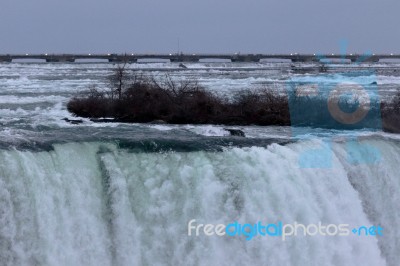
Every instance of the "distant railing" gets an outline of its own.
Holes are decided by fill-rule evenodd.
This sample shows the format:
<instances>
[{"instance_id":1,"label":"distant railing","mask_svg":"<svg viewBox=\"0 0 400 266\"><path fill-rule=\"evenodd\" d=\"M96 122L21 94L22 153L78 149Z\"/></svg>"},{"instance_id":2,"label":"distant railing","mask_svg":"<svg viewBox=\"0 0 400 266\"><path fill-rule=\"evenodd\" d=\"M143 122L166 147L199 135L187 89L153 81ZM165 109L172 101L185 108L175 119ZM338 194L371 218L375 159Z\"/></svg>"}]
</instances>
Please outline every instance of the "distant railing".
<instances>
[{"instance_id":1,"label":"distant railing","mask_svg":"<svg viewBox=\"0 0 400 266\"><path fill-rule=\"evenodd\" d=\"M232 54L185 54L181 53L177 54L137 54L131 53L133 54L6 54L0 55L0 62L11 62L18 59L35 60L42 60L46 62L74 62L81 59L84 60L106 60L109 62L122 62L133 63L143 59L159 59L168 60L172 62L197 62L203 59L220 59L229 60L232 62L258 62L263 59L281 59L290 60L293 62L319 62L324 60L335 59L351 60L351 62L378 62L382 59L400 59L400 54L348 54L344 55L338 54L299 54L295 53L289 54L242 54L238 53Z\"/></svg>"}]
</instances>

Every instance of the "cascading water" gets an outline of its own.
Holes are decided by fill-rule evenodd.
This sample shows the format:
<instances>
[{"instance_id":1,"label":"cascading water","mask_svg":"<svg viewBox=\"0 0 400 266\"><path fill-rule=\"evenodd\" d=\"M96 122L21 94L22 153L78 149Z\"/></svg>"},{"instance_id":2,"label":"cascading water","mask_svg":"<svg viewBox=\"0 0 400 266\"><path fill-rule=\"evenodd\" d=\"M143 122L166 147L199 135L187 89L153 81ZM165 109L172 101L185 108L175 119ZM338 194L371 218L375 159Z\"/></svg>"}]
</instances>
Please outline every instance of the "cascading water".
<instances>
[{"instance_id":1,"label":"cascading water","mask_svg":"<svg viewBox=\"0 0 400 266\"><path fill-rule=\"evenodd\" d=\"M273 144L266 147L226 148L221 152L204 151L186 152L141 152L122 149L112 143L77 143L55 144L52 151L2 150L0 156L0 265L395 265L399 258L398 207L400 182L398 178L400 145L393 140L367 140L382 151L382 161L373 165L352 165L346 162L344 144L339 143L334 146L333 167L329 169L300 169L298 163L299 152L311 145L313 141L301 141L286 145ZM254 223L258 221L293 223L347 223L353 226L379 224L385 229L383 237L357 236L302 236L285 239L258 236L249 241L240 236L188 236L188 222L194 218L199 223L229 223L235 221Z\"/></svg>"},{"instance_id":2,"label":"cascading water","mask_svg":"<svg viewBox=\"0 0 400 266\"><path fill-rule=\"evenodd\" d=\"M108 87L107 77L113 67L108 64L45 64L13 63L0 65L0 266L140 265L280 265L338 265L379 265L397 266L400 259L400 235L397 230L400 225L398 205L400 201L400 144L398 135L364 130L355 131L302 128L300 134L293 134L291 127L240 127L247 138L231 137L225 126L207 125L123 124L95 123L85 119L78 125L69 124L65 118L74 119L64 108L69 99L94 84L101 89ZM237 90L267 86L284 93L289 79L310 83L334 84L345 79L364 85L372 84L367 76L342 76L348 71L376 68L377 86L382 97L388 97L399 91L400 73L398 64L330 65L328 75L317 75L294 71L290 63L185 63L186 70L173 63L130 64L129 71L158 78L168 72L172 78L193 78L208 89L229 98ZM384 235L358 235L350 231L349 236L288 236L284 241L279 237L255 235L250 241L244 236L207 236L203 233L189 235L189 223L194 220L194 225L204 224L257 223L347 224L349 228L381 226ZM299 162L302 154L320 144L325 137L333 139L331 167L305 169ZM352 150L354 159L370 163L354 164L349 159L349 144L341 140L351 136L380 151L380 160L374 161L366 149ZM306 71L314 65L300 64Z\"/></svg>"}]
</instances>

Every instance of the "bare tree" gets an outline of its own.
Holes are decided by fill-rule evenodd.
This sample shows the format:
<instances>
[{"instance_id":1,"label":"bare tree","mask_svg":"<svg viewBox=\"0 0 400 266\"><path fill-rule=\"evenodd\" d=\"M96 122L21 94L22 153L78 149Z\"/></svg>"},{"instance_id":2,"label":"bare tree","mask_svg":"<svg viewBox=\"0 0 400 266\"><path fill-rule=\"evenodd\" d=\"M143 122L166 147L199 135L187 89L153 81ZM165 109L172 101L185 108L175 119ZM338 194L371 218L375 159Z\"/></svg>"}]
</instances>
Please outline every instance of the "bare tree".
<instances>
[{"instance_id":1,"label":"bare tree","mask_svg":"<svg viewBox=\"0 0 400 266\"><path fill-rule=\"evenodd\" d=\"M122 97L122 93L124 88L128 85L129 81L129 75L127 72L127 68L128 58L125 56L120 63L117 64L116 68L113 69L113 73L112 74L109 78L109 80L111 84L111 99L114 99L116 95L120 100Z\"/></svg>"}]
</instances>

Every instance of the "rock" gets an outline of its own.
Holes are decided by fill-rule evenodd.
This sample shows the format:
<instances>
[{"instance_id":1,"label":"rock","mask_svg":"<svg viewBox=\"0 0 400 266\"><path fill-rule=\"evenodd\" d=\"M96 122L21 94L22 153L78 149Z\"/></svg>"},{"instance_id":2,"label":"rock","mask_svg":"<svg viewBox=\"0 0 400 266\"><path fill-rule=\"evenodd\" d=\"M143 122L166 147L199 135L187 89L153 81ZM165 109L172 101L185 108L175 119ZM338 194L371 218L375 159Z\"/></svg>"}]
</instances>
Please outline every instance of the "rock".
<instances>
[{"instance_id":1,"label":"rock","mask_svg":"<svg viewBox=\"0 0 400 266\"><path fill-rule=\"evenodd\" d=\"M113 122L117 122L116 119L112 118L94 118L90 119L90 121L95 122L103 122L108 123Z\"/></svg>"},{"instance_id":2,"label":"rock","mask_svg":"<svg viewBox=\"0 0 400 266\"><path fill-rule=\"evenodd\" d=\"M232 129L224 128L224 130L228 131L230 134L232 136L245 137L245 133L242 130L238 129Z\"/></svg>"},{"instance_id":3,"label":"rock","mask_svg":"<svg viewBox=\"0 0 400 266\"><path fill-rule=\"evenodd\" d=\"M72 119L65 118L61 119L72 124L79 124L83 123L83 120L77 119Z\"/></svg>"},{"instance_id":4,"label":"rock","mask_svg":"<svg viewBox=\"0 0 400 266\"><path fill-rule=\"evenodd\" d=\"M151 122L148 123L151 124L167 124L167 122L163 120L155 120Z\"/></svg>"}]
</instances>

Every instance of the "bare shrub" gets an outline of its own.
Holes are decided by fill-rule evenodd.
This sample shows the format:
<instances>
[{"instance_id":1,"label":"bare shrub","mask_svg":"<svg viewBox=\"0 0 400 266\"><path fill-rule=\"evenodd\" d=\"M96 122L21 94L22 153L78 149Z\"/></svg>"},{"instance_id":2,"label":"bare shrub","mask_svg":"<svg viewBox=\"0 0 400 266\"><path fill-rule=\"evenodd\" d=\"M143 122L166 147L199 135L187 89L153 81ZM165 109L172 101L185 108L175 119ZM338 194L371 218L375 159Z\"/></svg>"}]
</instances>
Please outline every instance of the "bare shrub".
<instances>
[{"instance_id":1,"label":"bare shrub","mask_svg":"<svg viewBox=\"0 0 400 266\"><path fill-rule=\"evenodd\" d=\"M115 82L111 90L102 90L92 87L84 94L72 98L67 105L68 110L76 116L92 118L110 117L122 122L150 122L158 120L176 124L205 124L246 125L285 125L302 126L335 127L327 109L327 99L323 97L296 97L291 100L289 110L289 96L267 87L255 90L243 90L236 93L232 99L224 99L200 86L196 80L191 79L175 80L169 75L157 80L153 77L149 78L135 75L127 77L123 66L114 72ZM400 132L400 92L390 102L381 104L381 111L384 130ZM364 125L375 127L376 121L371 120ZM356 104L349 102L342 103L351 109ZM296 119L291 118L292 111L295 110Z\"/></svg>"}]
</instances>

